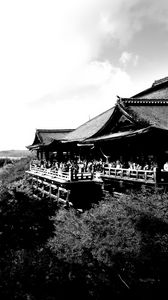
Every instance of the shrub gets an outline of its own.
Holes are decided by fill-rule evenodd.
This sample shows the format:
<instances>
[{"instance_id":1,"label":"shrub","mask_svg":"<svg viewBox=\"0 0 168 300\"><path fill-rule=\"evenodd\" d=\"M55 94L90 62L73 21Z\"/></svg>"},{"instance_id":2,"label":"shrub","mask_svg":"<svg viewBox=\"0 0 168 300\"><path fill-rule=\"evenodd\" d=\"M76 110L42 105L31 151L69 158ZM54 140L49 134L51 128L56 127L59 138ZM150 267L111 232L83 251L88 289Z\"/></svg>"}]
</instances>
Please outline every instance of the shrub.
<instances>
[{"instance_id":1,"label":"shrub","mask_svg":"<svg viewBox=\"0 0 168 300\"><path fill-rule=\"evenodd\" d=\"M130 297L137 293L142 296L149 292L155 294L160 293L162 288L166 289L165 281L167 277L168 261L167 255L168 247L168 228L167 209L168 199L167 194L150 193L149 191L141 191L141 193L136 193L122 197L118 200L111 197L95 206L91 209L80 215L75 211L59 211L54 219L55 223L55 236L49 240L49 247L56 257L64 263L68 263L74 278L81 278L81 282L85 282L86 288L94 299L103 299L108 292L115 297L125 297L126 292Z\"/></svg>"},{"instance_id":2,"label":"shrub","mask_svg":"<svg viewBox=\"0 0 168 300\"><path fill-rule=\"evenodd\" d=\"M25 171L29 169L29 168L31 157L25 157L27 158L23 158L14 162L12 163L14 164L8 164L0 170L0 180L2 185L5 185L13 183L13 182L21 180L26 177L25 172Z\"/></svg>"}]
</instances>

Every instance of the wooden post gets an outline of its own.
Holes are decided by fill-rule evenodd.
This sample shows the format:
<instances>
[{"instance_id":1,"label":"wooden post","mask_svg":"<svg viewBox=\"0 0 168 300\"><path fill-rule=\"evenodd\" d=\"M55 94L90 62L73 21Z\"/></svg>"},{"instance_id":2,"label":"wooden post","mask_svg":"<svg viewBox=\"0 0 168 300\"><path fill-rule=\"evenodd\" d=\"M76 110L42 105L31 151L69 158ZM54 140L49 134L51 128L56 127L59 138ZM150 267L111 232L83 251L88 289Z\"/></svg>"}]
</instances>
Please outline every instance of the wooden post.
<instances>
[{"instance_id":1,"label":"wooden post","mask_svg":"<svg viewBox=\"0 0 168 300\"><path fill-rule=\"evenodd\" d=\"M156 184L160 183L161 179L161 170L158 168L157 167L154 171L154 178L155 184Z\"/></svg>"},{"instance_id":2,"label":"wooden post","mask_svg":"<svg viewBox=\"0 0 168 300\"><path fill-rule=\"evenodd\" d=\"M145 170L145 177L144 178L146 183L147 179L147 172Z\"/></svg>"},{"instance_id":3,"label":"wooden post","mask_svg":"<svg viewBox=\"0 0 168 300\"><path fill-rule=\"evenodd\" d=\"M94 176L94 171L91 171L91 180L93 180Z\"/></svg>"},{"instance_id":4,"label":"wooden post","mask_svg":"<svg viewBox=\"0 0 168 300\"><path fill-rule=\"evenodd\" d=\"M130 169L128 169L128 171L126 173L126 177L130 178Z\"/></svg>"},{"instance_id":5,"label":"wooden post","mask_svg":"<svg viewBox=\"0 0 168 300\"><path fill-rule=\"evenodd\" d=\"M51 200L51 183L50 181L49 192L49 196Z\"/></svg>"},{"instance_id":6,"label":"wooden post","mask_svg":"<svg viewBox=\"0 0 168 300\"><path fill-rule=\"evenodd\" d=\"M60 191L58 186L57 199L57 201L59 201L60 195Z\"/></svg>"},{"instance_id":7,"label":"wooden post","mask_svg":"<svg viewBox=\"0 0 168 300\"><path fill-rule=\"evenodd\" d=\"M40 153L38 148L37 153L37 157L38 161L40 158L39 152Z\"/></svg>"},{"instance_id":8,"label":"wooden post","mask_svg":"<svg viewBox=\"0 0 168 300\"><path fill-rule=\"evenodd\" d=\"M69 170L69 180L72 181L73 179L73 168L70 167Z\"/></svg>"},{"instance_id":9,"label":"wooden post","mask_svg":"<svg viewBox=\"0 0 168 300\"><path fill-rule=\"evenodd\" d=\"M70 191L68 190L67 193L66 200L69 204L69 197Z\"/></svg>"},{"instance_id":10,"label":"wooden post","mask_svg":"<svg viewBox=\"0 0 168 300\"><path fill-rule=\"evenodd\" d=\"M78 171L76 167L74 170L75 180L78 180L78 175L77 177Z\"/></svg>"}]
</instances>

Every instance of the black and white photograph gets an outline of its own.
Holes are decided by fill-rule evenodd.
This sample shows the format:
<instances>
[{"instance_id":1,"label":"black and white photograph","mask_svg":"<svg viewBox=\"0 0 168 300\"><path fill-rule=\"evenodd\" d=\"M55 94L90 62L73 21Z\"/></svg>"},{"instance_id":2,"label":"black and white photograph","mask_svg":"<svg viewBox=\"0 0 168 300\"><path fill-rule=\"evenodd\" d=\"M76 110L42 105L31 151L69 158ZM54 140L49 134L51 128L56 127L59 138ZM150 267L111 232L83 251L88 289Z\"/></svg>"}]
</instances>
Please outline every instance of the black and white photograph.
<instances>
[{"instance_id":1,"label":"black and white photograph","mask_svg":"<svg viewBox=\"0 0 168 300\"><path fill-rule=\"evenodd\" d=\"M168 292L168 0L0 0L0 101L1 105L0 128L0 300L125 300L165 299Z\"/></svg>"}]
</instances>

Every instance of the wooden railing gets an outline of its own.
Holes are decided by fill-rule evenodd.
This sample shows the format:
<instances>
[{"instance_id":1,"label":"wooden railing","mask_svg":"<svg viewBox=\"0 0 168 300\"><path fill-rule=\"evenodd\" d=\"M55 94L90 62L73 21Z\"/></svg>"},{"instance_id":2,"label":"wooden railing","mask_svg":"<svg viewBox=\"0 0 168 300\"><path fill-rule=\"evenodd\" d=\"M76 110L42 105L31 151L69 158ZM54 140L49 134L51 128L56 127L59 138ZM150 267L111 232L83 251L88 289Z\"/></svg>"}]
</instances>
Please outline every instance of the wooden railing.
<instances>
[{"instance_id":1,"label":"wooden railing","mask_svg":"<svg viewBox=\"0 0 168 300\"><path fill-rule=\"evenodd\" d=\"M93 178L93 173L89 172L84 172L76 173L75 170L71 169L70 170L66 172L61 170L55 170L44 168L39 167L32 165L30 165L30 172L31 172L37 175L42 176L48 177L52 179L56 179L66 181L85 180L92 180Z\"/></svg>"},{"instance_id":2,"label":"wooden railing","mask_svg":"<svg viewBox=\"0 0 168 300\"><path fill-rule=\"evenodd\" d=\"M39 167L31 165L30 168L30 173L38 175L43 177L43 176L47 178L58 180L66 182L70 181L91 180L100 180L104 177L108 178L112 178L128 180L143 182L150 182L155 183L156 181L156 171L154 170L140 170L128 169L120 168L104 167L103 172L93 172L95 173L87 172L82 172L78 173L71 169L67 172L60 170L55 170L44 168Z\"/></svg>"},{"instance_id":3,"label":"wooden railing","mask_svg":"<svg viewBox=\"0 0 168 300\"><path fill-rule=\"evenodd\" d=\"M50 177L52 179L57 179L55 178L66 181L70 181L70 172L66 172L48 169L47 168L43 168L32 165L30 165L30 171L36 174L36 175Z\"/></svg>"},{"instance_id":4,"label":"wooden railing","mask_svg":"<svg viewBox=\"0 0 168 300\"><path fill-rule=\"evenodd\" d=\"M152 182L156 182L156 171L154 170L139 170L129 169L117 168L105 167L104 170L104 172L100 175L113 178L121 178L129 180L142 181L146 182L148 181Z\"/></svg>"}]
</instances>

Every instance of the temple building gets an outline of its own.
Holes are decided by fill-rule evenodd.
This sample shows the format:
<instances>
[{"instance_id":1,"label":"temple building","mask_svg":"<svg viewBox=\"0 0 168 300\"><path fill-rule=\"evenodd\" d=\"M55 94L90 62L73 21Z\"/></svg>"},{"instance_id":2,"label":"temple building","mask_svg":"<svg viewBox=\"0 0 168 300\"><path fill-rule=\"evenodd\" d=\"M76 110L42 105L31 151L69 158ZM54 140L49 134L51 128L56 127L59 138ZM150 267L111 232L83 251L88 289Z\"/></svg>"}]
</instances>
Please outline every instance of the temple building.
<instances>
[{"instance_id":1,"label":"temple building","mask_svg":"<svg viewBox=\"0 0 168 300\"><path fill-rule=\"evenodd\" d=\"M158 163L160 168L168 157L168 77L161 80L155 81L150 88L130 98L122 98L118 97L115 106L106 111L67 134L64 138L62 142L66 147L69 143L69 149L73 147L77 151L82 154L88 153L87 145L89 149L89 154L93 153L93 157L108 157L112 160L119 159L123 161L129 160L133 161L136 160L145 163L145 160L151 159Z\"/></svg>"},{"instance_id":2,"label":"temple building","mask_svg":"<svg viewBox=\"0 0 168 300\"><path fill-rule=\"evenodd\" d=\"M168 186L168 173L164 168L165 161L168 161L168 77L153 82L151 87L129 98L122 98L117 96L116 102L114 106L83 124L74 130L70 129L58 130L36 130L35 137L33 144L27 148L36 151L38 159L52 160L52 162L67 162L74 161L78 164L83 163L87 164L90 162L102 166L98 169L100 178L102 182L109 182L114 185L114 182L141 183L151 184L155 186L159 184ZM95 180L97 168L85 170L82 176L76 170L74 175L72 168L70 169L67 181L79 180Z\"/></svg>"}]
</instances>

